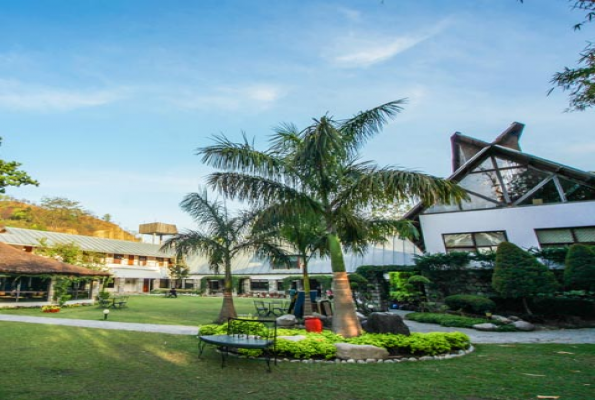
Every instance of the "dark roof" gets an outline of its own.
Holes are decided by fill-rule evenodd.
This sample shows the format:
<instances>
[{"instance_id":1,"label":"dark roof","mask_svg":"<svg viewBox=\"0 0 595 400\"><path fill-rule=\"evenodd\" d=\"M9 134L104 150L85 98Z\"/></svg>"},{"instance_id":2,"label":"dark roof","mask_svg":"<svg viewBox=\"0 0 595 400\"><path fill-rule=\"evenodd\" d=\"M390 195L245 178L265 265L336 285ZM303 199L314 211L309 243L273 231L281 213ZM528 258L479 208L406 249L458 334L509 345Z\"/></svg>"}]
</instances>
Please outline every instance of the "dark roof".
<instances>
[{"instance_id":1,"label":"dark roof","mask_svg":"<svg viewBox=\"0 0 595 400\"><path fill-rule=\"evenodd\" d=\"M106 272L97 271L61 262L51 258L46 258L17 249L9 245L0 242L0 273L4 273L26 275L34 275L45 274L52 275L56 274L61 275L90 276L109 276L110 274Z\"/></svg>"}]
</instances>

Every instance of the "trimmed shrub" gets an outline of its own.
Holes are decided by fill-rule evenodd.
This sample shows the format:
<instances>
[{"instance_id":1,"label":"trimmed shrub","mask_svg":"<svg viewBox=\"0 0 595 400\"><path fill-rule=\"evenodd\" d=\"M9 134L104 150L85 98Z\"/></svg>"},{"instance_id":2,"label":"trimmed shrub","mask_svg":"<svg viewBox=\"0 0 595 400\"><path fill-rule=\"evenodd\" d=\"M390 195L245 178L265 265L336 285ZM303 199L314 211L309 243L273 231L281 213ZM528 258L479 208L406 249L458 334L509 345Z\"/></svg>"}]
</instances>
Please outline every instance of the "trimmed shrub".
<instances>
[{"instance_id":1,"label":"trimmed shrub","mask_svg":"<svg viewBox=\"0 0 595 400\"><path fill-rule=\"evenodd\" d=\"M493 321L482 318L476 318L447 314L431 313L411 313L406 315L406 319L418 322L427 323L432 323L447 327L472 328L474 324L479 324Z\"/></svg>"},{"instance_id":2,"label":"trimmed shrub","mask_svg":"<svg viewBox=\"0 0 595 400\"><path fill-rule=\"evenodd\" d=\"M512 243L507 242L503 242L499 244L496 254L496 264L492 280L493 287L503 298L518 298L523 300L523 304L527 313L532 314L527 303L527 299L539 295L544 295L552 294L556 289L557 283L552 272L550 271L533 256Z\"/></svg>"},{"instance_id":3,"label":"trimmed shrub","mask_svg":"<svg viewBox=\"0 0 595 400\"><path fill-rule=\"evenodd\" d=\"M571 289L591 291L595 291L595 252L588 246L580 244L573 244L569 249L565 259L564 282L567 289Z\"/></svg>"},{"instance_id":4,"label":"trimmed shrub","mask_svg":"<svg viewBox=\"0 0 595 400\"><path fill-rule=\"evenodd\" d=\"M466 312L483 315L487 312L493 312L497 305L491 300L483 296L471 295L453 295L445 298L445 302L451 310L462 310Z\"/></svg>"}]
</instances>

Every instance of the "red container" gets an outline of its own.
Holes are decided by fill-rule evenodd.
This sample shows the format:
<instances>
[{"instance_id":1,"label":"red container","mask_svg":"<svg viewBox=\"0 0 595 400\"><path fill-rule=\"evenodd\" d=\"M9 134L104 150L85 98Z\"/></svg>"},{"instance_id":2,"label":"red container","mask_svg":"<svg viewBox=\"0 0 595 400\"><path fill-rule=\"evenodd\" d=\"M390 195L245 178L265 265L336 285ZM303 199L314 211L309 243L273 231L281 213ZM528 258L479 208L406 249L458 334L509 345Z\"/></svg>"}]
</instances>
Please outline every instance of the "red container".
<instances>
[{"instance_id":1,"label":"red container","mask_svg":"<svg viewBox=\"0 0 595 400\"><path fill-rule=\"evenodd\" d=\"M323 327L322 322L319 318L315 317L306 317L304 318L305 322L305 328L307 332L311 332L318 333L322 332Z\"/></svg>"}]
</instances>

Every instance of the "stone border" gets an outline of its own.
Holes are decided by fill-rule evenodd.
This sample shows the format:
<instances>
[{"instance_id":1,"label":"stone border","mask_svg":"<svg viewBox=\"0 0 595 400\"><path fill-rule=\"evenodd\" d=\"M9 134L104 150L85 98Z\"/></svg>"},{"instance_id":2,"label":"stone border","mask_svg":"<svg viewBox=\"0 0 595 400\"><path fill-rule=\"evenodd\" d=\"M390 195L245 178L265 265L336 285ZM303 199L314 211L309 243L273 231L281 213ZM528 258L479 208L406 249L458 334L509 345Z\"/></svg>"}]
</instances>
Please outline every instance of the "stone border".
<instances>
[{"instance_id":1,"label":"stone border","mask_svg":"<svg viewBox=\"0 0 595 400\"><path fill-rule=\"evenodd\" d=\"M406 362L428 361L452 359L461 357L471 353L476 349L471 345L467 350L460 350L455 353L449 353L432 356L411 357L399 359L369 359L365 360L343 359L328 360L312 359L300 359L278 358L277 362L303 363L306 364L379 364L377 363L386 364L394 364ZM241 358L263 360L267 359L258 357L258 358L232 353L228 353L235 357ZM216 352L221 352L217 348Z\"/></svg>"}]
</instances>

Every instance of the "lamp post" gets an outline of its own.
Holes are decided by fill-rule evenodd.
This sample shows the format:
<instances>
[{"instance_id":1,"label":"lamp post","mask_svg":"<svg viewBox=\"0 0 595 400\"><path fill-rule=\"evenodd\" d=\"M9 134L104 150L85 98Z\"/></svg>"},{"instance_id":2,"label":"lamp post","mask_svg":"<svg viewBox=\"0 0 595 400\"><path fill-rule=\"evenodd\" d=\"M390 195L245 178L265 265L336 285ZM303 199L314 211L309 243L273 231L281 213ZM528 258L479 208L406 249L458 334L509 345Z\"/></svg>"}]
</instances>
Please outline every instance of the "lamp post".
<instances>
[{"instance_id":1,"label":"lamp post","mask_svg":"<svg viewBox=\"0 0 595 400\"><path fill-rule=\"evenodd\" d=\"M104 320L107 320L108 316L110 312L109 309L105 309L103 310Z\"/></svg>"}]
</instances>

